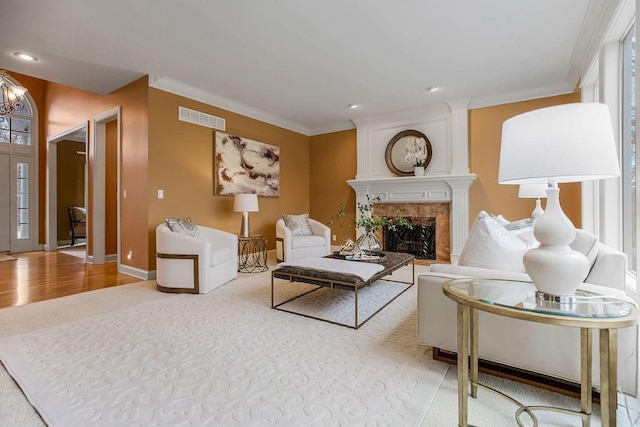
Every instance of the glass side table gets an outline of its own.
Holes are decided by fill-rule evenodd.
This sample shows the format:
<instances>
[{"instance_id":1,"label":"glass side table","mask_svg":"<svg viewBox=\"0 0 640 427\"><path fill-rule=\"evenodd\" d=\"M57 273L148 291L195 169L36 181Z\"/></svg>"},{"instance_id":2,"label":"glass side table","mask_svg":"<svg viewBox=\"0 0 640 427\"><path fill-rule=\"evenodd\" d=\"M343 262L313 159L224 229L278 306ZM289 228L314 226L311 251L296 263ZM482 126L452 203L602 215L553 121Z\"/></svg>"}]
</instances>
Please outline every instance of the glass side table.
<instances>
[{"instance_id":1,"label":"glass side table","mask_svg":"<svg viewBox=\"0 0 640 427\"><path fill-rule=\"evenodd\" d=\"M599 330L600 348L601 415L603 427L616 426L617 388L617 329L633 326L639 322L640 312L637 306L631 302L613 297L582 291L577 291L575 300L570 305L536 300L535 295L536 289L532 283L477 278L451 280L443 284L443 293L457 303L458 426L468 426L468 401L467 384L471 384L470 393L473 398L477 397L477 387L488 389L509 400L519 407L516 412L516 422L521 426L520 416L525 413L538 425L533 411L540 410L552 411L581 416L583 426L590 426L592 407L592 330ZM501 316L558 326L581 328L581 411L546 406L526 406L511 397L478 382L478 310Z\"/></svg>"},{"instance_id":2,"label":"glass side table","mask_svg":"<svg viewBox=\"0 0 640 427\"><path fill-rule=\"evenodd\" d=\"M267 258L267 240L260 235L242 236L238 234L238 271L248 273L268 271Z\"/></svg>"}]
</instances>

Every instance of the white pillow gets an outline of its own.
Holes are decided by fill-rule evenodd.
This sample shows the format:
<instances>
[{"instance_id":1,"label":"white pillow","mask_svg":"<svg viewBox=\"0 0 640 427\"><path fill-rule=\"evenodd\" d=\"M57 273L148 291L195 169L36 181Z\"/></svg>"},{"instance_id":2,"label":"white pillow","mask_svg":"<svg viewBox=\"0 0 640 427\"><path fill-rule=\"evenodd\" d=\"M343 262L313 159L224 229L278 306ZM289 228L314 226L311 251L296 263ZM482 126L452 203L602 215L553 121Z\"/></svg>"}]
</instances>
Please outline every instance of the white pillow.
<instances>
[{"instance_id":1,"label":"white pillow","mask_svg":"<svg viewBox=\"0 0 640 427\"><path fill-rule=\"evenodd\" d=\"M581 253L585 255L589 262L590 270L593 265L597 256L598 252L598 238L594 235L584 230L580 229L576 229L576 236L572 243L569 245L572 249Z\"/></svg>"},{"instance_id":2,"label":"white pillow","mask_svg":"<svg viewBox=\"0 0 640 427\"><path fill-rule=\"evenodd\" d=\"M533 236L533 224L516 230L508 230L498 221L482 210L475 221L458 261L458 265L517 272L526 273L522 260L524 253L530 249L539 245Z\"/></svg>"},{"instance_id":3,"label":"white pillow","mask_svg":"<svg viewBox=\"0 0 640 427\"><path fill-rule=\"evenodd\" d=\"M198 229L196 225L192 223L191 218L187 217L188 218L165 218L166 223L170 230L177 233L189 235L193 237L197 237L198 233Z\"/></svg>"}]
</instances>

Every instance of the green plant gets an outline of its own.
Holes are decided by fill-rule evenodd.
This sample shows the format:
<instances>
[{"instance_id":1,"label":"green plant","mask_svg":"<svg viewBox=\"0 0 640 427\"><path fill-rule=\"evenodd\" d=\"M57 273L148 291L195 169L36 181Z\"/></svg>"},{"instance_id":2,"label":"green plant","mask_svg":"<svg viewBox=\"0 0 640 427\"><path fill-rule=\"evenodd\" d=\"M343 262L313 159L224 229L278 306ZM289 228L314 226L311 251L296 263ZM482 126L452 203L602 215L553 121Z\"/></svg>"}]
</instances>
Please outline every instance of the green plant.
<instances>
[{"instance_id":1,"label":"green plant","mask_svg":"<svg viewBox=\"0 0 640 427\"><path fill-rule=\"evenodd\" d=\"M375 215L373 211L374 202L380 201L380 197L371 198L368 194L366 203L357 202L357 208L359 215L355 218L348 215L345 211L345 204L341 202L340 208L336 215L329 221L329 225L339 221L340 227L352 229L357 228L363 228L368 232L375 232L382 227L386 225L391 230L395 231L397 226L405 226L412 229L411 223L405 217L401 216L403 209L398 209L394 210L395 217ZM344 234L348 234L346 230Z\"/></svg>"}]
</instances>

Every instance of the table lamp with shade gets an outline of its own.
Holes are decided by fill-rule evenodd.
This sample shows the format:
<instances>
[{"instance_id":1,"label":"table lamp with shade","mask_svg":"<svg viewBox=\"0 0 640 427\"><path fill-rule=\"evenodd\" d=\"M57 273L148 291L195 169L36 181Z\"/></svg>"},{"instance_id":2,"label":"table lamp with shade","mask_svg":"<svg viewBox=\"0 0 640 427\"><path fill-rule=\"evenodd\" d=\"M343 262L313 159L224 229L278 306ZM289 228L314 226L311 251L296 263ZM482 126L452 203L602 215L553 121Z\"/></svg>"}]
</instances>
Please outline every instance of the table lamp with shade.
<instances>
[{"instance_id":1,"label":"table lamp with shade","mask_svg":"<svg viewBox=\"0 0 640 427\"><path fill-rule=\"evenodd\" d=\"M258 203L257 194L236 194L234 197L234 212L242 212L242 218L241 227L239 235L243 237L250 237L250 229L248 212L258 212Z\"/></svg>"},{"instance_id":2,"label":"table lamp with shade","mask_svg":"<svg viewBox=\"0 0 640 427\"><path fill-rule=\"evenodd\" d=\"M533 211L530 218L537 219L542 215L544 211L541 205L541 198L546 198L546 190L548 185L544 183L542 184L520 184L519 188L518 197L521 198L536 198L536 205Z\"/></svg>"},{"instance_id":3,"label":"table lamp with shade","mask_svg":"<svg viewBox=\"0 0 640 427\"><path fill-rule=\"evenodd\" d=\"M537 221L533 233L541 245L524 253L523 263L537 290L536 294L539 300L571 303L576 290L589 272L589 262L584 255L571 249L569 245L575 237L576 233L574 226L562 210L559 199L559 183L604 179L619 176L620 172L609 110L605 104L591 103L573 103L544 108L524 113L507 120L503 123L498 181L502 184L548 184L546 209Z\"/></svg>"}]
</instances>

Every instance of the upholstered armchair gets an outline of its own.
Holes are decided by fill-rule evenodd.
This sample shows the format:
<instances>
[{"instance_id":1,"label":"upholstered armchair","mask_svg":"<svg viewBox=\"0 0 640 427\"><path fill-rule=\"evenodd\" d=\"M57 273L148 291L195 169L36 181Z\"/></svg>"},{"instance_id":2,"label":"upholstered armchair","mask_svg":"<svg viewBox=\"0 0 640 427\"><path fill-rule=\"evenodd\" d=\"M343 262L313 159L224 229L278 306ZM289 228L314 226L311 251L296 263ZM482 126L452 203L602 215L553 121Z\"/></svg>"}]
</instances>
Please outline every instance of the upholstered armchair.
<instances>
[{"instance_id":1,"label":"upholstered armchair","mask_svg":"<svg viewBox=\"0 0 640 427\"><path fill-rule=\"evenodd\" d=\"M312 235L305 235L298 233L296 229L293 229L287 226L283 217L276 222L276 257L278 262L287 261L291 261L307 257L321 257L331 253L331 232L330 228L318 221L308 218L308 226L311 231Z\"/></svg>"},{"instance_id":2,"label":"upholstered armchair","mask_svg":"<svg viewBox=\"0 0 640 427\"><path fill-rule=\"evenodd\" d=\"M74 246L78 238L86 239L86 207L71 206L66 209L68 209L68 214L70 223L71 237L71 246Z\"/></svg>"},{"instance_id":3,"label":"upholstered armchair","mask_svg":"<svg viewBox=\"0 0 640 427\"><path fill-rule=\"evenodd\" d=\"M158 290L165 292L176 292L205 294L237 277L238 273L238 237L234 234L202 226L197 226L197 235L173 231L165 224L161 224L156 229L156 243L157 257L156 278Z\"/></svg>"}]
</instances>

